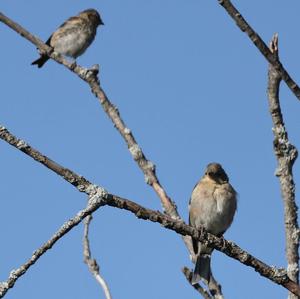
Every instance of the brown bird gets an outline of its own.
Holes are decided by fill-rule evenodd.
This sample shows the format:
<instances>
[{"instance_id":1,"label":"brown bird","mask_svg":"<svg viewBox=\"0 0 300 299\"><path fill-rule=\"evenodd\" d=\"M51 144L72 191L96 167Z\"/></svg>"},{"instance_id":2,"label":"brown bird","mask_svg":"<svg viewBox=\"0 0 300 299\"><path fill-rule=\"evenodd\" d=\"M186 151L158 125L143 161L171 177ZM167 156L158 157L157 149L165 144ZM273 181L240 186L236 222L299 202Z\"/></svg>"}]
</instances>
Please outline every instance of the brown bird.
<instances>
[{"instance_id":1,"label":"brown bird","mask_svg":"<svg viewBox=\"0 0 300 299\"><path fill-rule=\"evenodd\" d=\"M221 165L217 163L211 163L207 165L204 176L201 179L196 185L192 193L189 205L189 223L196 228L204 227L208 232L218 236L222 236L232 223L237 206L237 194L236 192L229 182L228 177ZM211 254L213 249L197 241L193 240L193 246L195 254L197 258L192 280L192 284L196 284L202 278L206 284L208 284L211 276L210 263Z\"/></svg>"},{"instance_id":2,"label":"brown bird","mask_svg":"<svg viewBox=\"0 0 300 299\"><path fill-rule=\"evenodd\" d=\"M94 9L88 9L81 12L76 16L70 18L59 27L49 38L46 42L47 45L52 47L58 53L75 59L79 56L83 54L93 41L96 35L97 27L104 24L98 12ZM41 54L40 58L31 63L32 65L36 65L40 68L46 63L49 58L46 54Z\"/></svg>"}]
</instances>

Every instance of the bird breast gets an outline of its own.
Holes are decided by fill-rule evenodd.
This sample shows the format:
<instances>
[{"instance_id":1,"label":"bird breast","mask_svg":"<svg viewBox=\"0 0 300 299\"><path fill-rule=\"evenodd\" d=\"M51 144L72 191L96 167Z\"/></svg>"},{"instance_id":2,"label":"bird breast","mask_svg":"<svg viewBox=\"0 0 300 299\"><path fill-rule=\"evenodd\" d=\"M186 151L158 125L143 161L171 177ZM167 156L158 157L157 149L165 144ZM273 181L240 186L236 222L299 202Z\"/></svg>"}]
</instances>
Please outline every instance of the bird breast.
<instances>
[{"instance_id":1,"label":"bird breast","mask_svg":"<svg viewBox=\"0 0 300 299\"><path fill-rule=\"evenodd\" d=\"M51 46L53 46L55 51L59 53L73 58L77 58L78 56L82 55L95 38L96 32L90 28L86 27L82 28L73 28L73 30L65 30L63 37L61 34L58 36L53 35L51 42Z\"/></svg>"},{"instance_id":2,"label":"bird breast","mask_svg":"<svg viewBox=\"0 0 300 299\"><path fill-rule=\"evenodd\" d=\"M217 235L225 232L231 224L236 210L236 194L234 190L230 184L223 184L221 185L217 184L206 188L200 183L195 189L192 195L191 201L190 214L192 210L194 222L195 223L191 224L198 228L202 225L207 231Z\"/></svg>"}]
</instances>

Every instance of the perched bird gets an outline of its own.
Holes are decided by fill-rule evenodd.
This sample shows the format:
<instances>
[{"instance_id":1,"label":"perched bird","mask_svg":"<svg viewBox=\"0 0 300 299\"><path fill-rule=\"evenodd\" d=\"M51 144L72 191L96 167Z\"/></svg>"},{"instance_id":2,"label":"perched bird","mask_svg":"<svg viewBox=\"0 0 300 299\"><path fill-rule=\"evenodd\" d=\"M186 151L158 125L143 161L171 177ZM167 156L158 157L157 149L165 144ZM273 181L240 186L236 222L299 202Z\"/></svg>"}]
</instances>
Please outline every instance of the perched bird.
<instances>
[{"instance_id":1,"label":"perched bird","mask_svg":"<svg viewBox=\"0 0 300 299\"><path fill-rule=\"evenodd\" d=\"M204 175L196 185L192 193L189 205L189 224L198 229L203 226L208 232L218 236L222 236L224 232L228 229L232 222L237 206L237 194L236 192L229 182L228 177L221 165L217 163L211 163L207 165ZM192 284L196 284L202 278L206 284L208 284L211 276L210 263L211 254L213 249L197 241L193 240L193 248L197 259L192 279Z\"/></svg>"},{"instance_id":2,"label":"perched bird","mask_svg":"<svg viewBox=\"0 0 300 299\"><path fill-rule=\"evenodd\" d=\"M70 18L59 27L49 38L46 43L47 45L51 47L60 54L65 55L71 57L75 59L79 56L82 55L92 42L94 40L98 25L104 25L98 12L94 9L88 9L81 12L76 16ZM49 58L46 54L41 54L40 58L32 62L32 65L36 65L40 68L46 63Z\"/></svg>"}]
</instances>

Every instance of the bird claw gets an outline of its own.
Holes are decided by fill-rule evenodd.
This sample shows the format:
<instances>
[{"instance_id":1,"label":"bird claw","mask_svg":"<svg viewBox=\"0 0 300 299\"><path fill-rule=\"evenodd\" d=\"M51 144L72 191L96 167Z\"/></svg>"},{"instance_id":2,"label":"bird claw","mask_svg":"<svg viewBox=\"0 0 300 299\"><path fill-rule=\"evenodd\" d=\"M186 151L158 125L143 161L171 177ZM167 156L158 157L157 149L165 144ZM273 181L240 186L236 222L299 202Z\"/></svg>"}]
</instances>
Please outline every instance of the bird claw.
<instances>
[{"instance_id":1,"label":"bird claw","mask_svg":"<svg viewBox=\"0 0 300 299\"><path fill-rule=\"evenodd\" d=\"M94 75L98 75L100 69L99 64L95 64L88 70L92 72L93 72Z\"/></svg>"},{"instance_id":2,"label":"bird claw","mask_svg":"<svg viewBox=\"0 0 300 299\"><path fill-rule=\"evenodd\" d=\"M70 65L71 70L74 70L77 66L76 60L74 60Z\"/></svg>"},{"instance_id":3,"label":"bird claw","mask_svg":"<svg viewBox=\"0 0 300 299\"><path fill-rule=\"evenodd\" d=\"M90 68L86 69L83 70L82 74L83 74L85 78L89 79L91 77L96 78L94 79L98 81L97 76L99 72L99 66L100 65L96 64L94 65Z\"/></svg>"}]
</instances>

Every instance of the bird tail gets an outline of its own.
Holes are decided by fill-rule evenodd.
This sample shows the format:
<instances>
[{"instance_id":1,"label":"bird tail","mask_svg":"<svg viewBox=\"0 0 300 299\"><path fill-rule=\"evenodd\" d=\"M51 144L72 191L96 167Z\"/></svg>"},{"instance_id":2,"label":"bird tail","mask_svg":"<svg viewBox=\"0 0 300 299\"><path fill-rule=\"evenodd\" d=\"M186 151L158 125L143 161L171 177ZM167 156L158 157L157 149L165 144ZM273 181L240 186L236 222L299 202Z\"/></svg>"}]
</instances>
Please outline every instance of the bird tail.
<instances>
[{"instance_id":1,"label":"bird tail","mask_svg":"<svg viewBox=\"0 0 300 299\"><path fill-rule=\"evenodd\" d=\"M41 55L40 58L39 58L31 63L31 65L37 65L39 69L40 68L49 60L49 57L46 55Z\"/></svg>"},{"instance_id":2,"label":"bird tail","mask_svg":"<svg viewBox=\"0 0 300 299\"><path fill-rule=\"evenodd\" d=\"M201 278L202 278L207 285L209 283L211 274L210 261L211 256L207 254L203 254L201 255L199 254L197 258L197 259L191 282L192 284L193 285L199 282Z\"/></svg>"}]
</instances>

